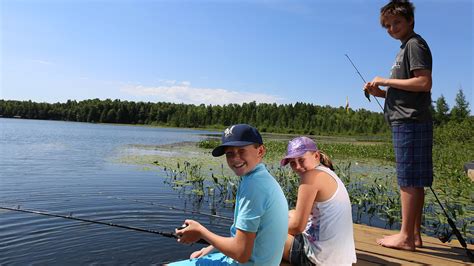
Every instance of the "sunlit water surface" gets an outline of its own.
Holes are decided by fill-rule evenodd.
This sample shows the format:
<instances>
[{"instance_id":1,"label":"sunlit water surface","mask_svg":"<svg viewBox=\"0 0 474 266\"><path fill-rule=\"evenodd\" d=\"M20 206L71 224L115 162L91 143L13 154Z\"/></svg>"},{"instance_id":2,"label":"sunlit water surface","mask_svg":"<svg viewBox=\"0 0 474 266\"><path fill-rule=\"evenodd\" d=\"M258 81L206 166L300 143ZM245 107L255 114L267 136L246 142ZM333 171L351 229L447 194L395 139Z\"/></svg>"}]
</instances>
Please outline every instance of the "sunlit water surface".
<instances>
[{"instance_id":1,"label":"sunlit water surface","mask_svg":"<svg viewBox=\"0 0 474 266\"><path fill-rule=\"evenodd\" d=\"M183 212L175 208L190 209L206 212L208 207L205 202L199 205L182 198L164 182L165 173L160 171L143 171L142 167L120 163L118 159L123 151L133 147L168 144L186 141L197 141L214 132L188 130L51 121L8 119L0 118L0 206L47 211L52 213L108 222L165 232L171 232L187 218L197 219L218 234L228 235L229 221ZM177 243L176 239L113 227L39 215L0 210L0 265L76 265L80 264L111 265L127 264L144 265L154 264L159 265L165 262L187 258L191 252L201 248L200 244L189 246ZM222 210L224 215L231 216L230 210Z\"/></svg>"}]
</instances>

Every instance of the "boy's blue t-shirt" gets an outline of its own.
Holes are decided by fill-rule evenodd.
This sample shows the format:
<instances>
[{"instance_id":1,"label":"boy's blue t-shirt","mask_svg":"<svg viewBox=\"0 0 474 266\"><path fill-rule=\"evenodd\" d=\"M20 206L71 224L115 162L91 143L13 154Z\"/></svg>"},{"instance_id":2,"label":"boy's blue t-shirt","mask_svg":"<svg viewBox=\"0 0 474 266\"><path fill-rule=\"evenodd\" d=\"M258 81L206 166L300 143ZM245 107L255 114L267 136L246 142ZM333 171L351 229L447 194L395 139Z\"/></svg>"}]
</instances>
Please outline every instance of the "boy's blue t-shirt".
<instances>
[{"instance_id":1,"label":"boy's blue t-shirt","mask_svg":"<svg viewBox=\"0 0 474 266\"><path fill-rule=\"evenodd\" d=\"M282 190L278 183L261 162L249 173L242 177L237 193L234 215L234 222L231 228L231 236L235 236L237 229L248 232L257 232L253 250L248 265L279 265L282 257L284 244L287 238L288 226L288 207L286 199Z\"/></svg>"},{"instance_id":2,"label":"boy's blue t-shirt","mask_svg":"<svg viewBox=\"0 0 474 266\"><path fill-rule=\"evenodd\" d=\"M251 257L249 261L243 265L279 265L281 261L283 252L284 244L287 238L288 226L288 207L286 199L280 186L274 178L261 162L249 173L242 177L237 193L234 215L234 222L230 230L232 237L235 237L237 229L248 232L257 232ZM188 260L170 264L168 265L237 265L238 262L220 253L214 253L199 259Z\"/></svg>"}]
</instances>

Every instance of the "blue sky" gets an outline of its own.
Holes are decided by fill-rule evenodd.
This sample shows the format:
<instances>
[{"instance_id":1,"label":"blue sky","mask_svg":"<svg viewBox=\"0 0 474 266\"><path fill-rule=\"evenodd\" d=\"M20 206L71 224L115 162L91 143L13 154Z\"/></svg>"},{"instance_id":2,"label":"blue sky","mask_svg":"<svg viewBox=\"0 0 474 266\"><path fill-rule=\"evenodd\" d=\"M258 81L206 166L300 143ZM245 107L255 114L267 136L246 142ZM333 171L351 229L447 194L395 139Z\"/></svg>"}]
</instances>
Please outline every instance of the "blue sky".
<instances>
[{"instance_id":1,"label":"blue sky","mask_svg":"<svg viewBox=\"0 0 474 266\"><path fill-rule=\"evenodd\" d=\"M379 24L379 10L387 1L366 0L282 1L228 1L78 0L1 0L0 99L29 100L40 102L63 102L69 99L81 100L94 98L136 101L218 104L239 103L251 101L285 103L305 102L319 105L344 106L348 97L351 108L381 111L375 101L367 102L362 93L363 83L344 55L348 53L367 81L377 75L387 77L400 43L392 39ZM473 110L473 0L419 0L415 3L415 31L423 36L431 47L434 63L432 96L434 101L442 94L452 108L457 91L462 88Z\"/></svg>"}]
</instances>

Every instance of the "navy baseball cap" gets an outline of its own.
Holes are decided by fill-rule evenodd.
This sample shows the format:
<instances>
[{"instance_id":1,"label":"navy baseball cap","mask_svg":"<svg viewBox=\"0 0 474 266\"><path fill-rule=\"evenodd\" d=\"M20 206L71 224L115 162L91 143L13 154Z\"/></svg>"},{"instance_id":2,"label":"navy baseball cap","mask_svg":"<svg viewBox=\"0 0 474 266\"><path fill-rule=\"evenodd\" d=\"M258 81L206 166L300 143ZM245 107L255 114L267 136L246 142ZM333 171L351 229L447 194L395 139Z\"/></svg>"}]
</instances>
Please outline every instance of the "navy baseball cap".
<instances>
[{"instance_id":1,"label":"navy baseball cap","mask_svg":"<svg viewBox=\"0 0 474 266\"><path fill-rule=\"evenodd\" d=\"M237 124L229 127L223 132L222 137L222 144L217 147L211 152L214 157L218 157L223 155L225 147L239 147L246 146L252 144L264 144L261 136L257 129L247 124Z\"/></svg>"}]
</instances>

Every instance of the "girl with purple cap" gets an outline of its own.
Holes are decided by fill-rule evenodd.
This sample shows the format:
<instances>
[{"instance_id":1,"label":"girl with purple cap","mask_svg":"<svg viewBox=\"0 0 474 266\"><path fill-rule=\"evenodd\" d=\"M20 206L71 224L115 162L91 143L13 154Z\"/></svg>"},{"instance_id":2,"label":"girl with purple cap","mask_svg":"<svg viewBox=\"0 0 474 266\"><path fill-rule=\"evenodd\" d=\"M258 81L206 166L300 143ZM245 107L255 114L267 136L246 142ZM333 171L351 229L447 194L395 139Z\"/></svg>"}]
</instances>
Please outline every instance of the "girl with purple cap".
<instances>
[{"instance_id":1,"label":"girl with purple cap","mask_svg":"<svg viewBox=\"0 0 474 266\"><path fill-rule=\"evenodd\" d=\"M321 152L314 141L306 137L298 137L291 140L288 144L286 156L281 161L282 166L289 164L293 171L300 176L296 208L289 212L289 224L287 240L285 244L283 258L293 265L351 265L356 262L356 257L353 233L353 226L350 200L346 189L343 183L333 171L332 163L328 156Z\"/></svg>"}]
</instances>

